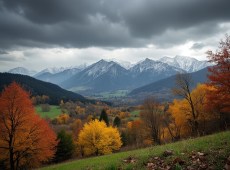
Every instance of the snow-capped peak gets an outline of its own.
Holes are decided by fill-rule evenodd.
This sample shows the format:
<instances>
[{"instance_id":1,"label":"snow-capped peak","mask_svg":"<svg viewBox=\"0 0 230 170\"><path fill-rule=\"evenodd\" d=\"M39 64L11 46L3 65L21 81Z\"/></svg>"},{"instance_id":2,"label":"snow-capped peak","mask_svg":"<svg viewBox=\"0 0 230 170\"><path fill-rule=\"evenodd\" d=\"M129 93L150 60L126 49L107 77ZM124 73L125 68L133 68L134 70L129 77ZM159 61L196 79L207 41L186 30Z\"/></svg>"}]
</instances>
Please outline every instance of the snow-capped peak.
<instances>
[{"instance_id":1,"label":"snow-capped peak","mask_svg":"<svg viewBox=\"0 0 230 170\"><path fill-rule=\"evenodd\" d=\"M112 59L105 60L109 62L110 61L112 61L118 64L124 68L127 69L131 68L131 67L135 65L131 63L131 62L118 59L114 58L110 58Z\"/></svg>"},{"instance_id":2,"label":"snow-capped peak","mask_svg":"<svg viewBox=\"0 0 230 170\"><path fill-rule=\"evenodd\" d=\"M19 74L32 76L32 75L36 74L36 71L29 70L23 67L15 67L17 68L10 69L8 72L8 73Z\"/></svg>"},{"instance_id":3,"label":"snow-capped peak","mask_svg":"<svg viewBox=\"0 0 230 170\"><path fill-rule=\"evenodd\" d=\"M179 68L180 68L188 72L194 72L202 69L206 67L212 65L206 61L200 61L194 58L185 56L176 56L173 58L168 57L164 57L158 60L165 63L167 63L169 65Z\"/></svg>"},{"instance_id":4,"label":"snow-capped peak","mask_svg":"<svg viewBox=\"0 0 230 170\"><path fill-rule=\"evenodd\" d=\"M103 59L93 64L86 69L85 70L85 74L87 74L87 76L91 76L95 78L99 77L99 76L104 74L105 73L109 72L113 75L117 75L117 69L120 68L125 70L126 69L120 66L120 65L113 61L107 61Z\"/></svg>"},{"instance_id":5,"label":"snow-capped peak","mask_svg":"<svg viewBox=\"0 0 230 170\"><path fill-rule=\"evenodd\" d=\"M140 62L130 69L133 72L140 72L140 73L144 71L148 71L157 72L159 73L168 69L169 69L170 66L167 64L159 61L155 61L148 58L146 58L146 59L141 62ZM182 70L180 69L174 68L175 70L180 71Z\"/></svg>"}]
</instances>

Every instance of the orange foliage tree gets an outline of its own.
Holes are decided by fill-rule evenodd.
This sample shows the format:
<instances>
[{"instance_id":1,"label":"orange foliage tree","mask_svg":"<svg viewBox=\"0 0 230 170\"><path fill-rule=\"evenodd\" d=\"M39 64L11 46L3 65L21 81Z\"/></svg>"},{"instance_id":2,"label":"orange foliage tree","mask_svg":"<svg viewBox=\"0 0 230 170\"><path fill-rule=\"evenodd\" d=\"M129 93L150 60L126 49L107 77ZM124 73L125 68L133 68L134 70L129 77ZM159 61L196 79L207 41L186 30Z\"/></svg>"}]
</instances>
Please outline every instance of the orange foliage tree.
<instances>
[{"instance_id":1,"label":"orange foliage tree","mask_svg":"<svg viewBox=\"0 0 230 170\"><path fill-rule=\"evenodd\" d=\"M51 130L46 121L42 119L36 114L28 93L21 88L18 84L14 82L4 89L0 97L0 160L3 160L7 167L12 170L19 169L36 167L42 162L48 161L51 157L52 158L55 152L55 147L57 143L55 133Z\"/></svg>"},{"instance_id":2,"label":"orange foliage tree","mask_svg":"<svg viewBox=\"0 0 230 170\"><path fill-rule=\"evenodd\" d=\"M210 103L209 108L213 110L214 108L219 114L220 118L223 122L221 124L226 126L226 119L225 117L227 113L230 113L230 36L226 34L226 38L225 41L220 41L220 46L216 53L214 53L211 51L207 52L210 62L214 62L216 65L213 66L208 69L210 73L209 78L210 82L209 85L215 86L216 90L211 91L213 92L208 96Z\"/></svg>"}]
</instances>

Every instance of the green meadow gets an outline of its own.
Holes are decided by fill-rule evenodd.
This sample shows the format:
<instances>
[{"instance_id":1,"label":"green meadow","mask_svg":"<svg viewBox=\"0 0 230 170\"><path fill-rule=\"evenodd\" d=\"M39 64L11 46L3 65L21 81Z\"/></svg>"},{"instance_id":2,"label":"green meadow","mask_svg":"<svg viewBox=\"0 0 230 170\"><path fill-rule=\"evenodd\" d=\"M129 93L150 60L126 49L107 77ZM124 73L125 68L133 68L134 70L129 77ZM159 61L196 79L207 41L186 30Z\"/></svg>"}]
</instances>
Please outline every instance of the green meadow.
<instances>
[{"instance_id":1,"label":"green meadow","mask_svg":"<svg viewBox=\"0 0 230 170\"><path fill-rule=\"evenodd\" d=\"M54 105L50 105L50 111L46 112L43 112L41 108L42 107L38 105L37 107L36 105L36 112L43 118L48 118L53 119L57 117L57 116L61 114L61 110L59 106Z\"/></svg>"}]
</instances>

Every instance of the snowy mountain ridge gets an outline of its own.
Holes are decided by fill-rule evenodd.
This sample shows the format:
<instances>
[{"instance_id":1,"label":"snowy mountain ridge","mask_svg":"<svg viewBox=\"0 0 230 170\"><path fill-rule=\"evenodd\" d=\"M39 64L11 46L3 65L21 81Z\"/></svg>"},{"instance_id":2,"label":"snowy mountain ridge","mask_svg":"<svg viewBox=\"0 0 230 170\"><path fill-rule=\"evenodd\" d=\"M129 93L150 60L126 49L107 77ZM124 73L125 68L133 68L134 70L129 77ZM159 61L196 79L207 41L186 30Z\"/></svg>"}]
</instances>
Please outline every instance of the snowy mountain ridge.
<instances>
[{"instance_id":1,"label":"snowy mountain ridge","mask_svg":"<svg viewBox=\"0 0 230 170\"><path fill-rule=\"evenodd\" d=\"M164 63L160 61L150 60L152 59L147 58L141 62L137 62L139 63L135 65L131 68L129 69L133 72L138 72L140 73L146 71L150 71L158 73L165 71L170 68L171 70L171 67L176 71L180 72L184 70L182 70L176 67L171 66L166 63Z\"/></svg>"},{"instance_id":2,"label":"snowy mountain ridge","mask_svg":"<svg viewBox=\"0 0 230 170\"><path fill-rule=\"evenodd\" d=\"M7 72L10 73L16 74L27 75L32 76L36 74L36 71L29 70L23 67L17 67L12 69L11 69Z\"/></svg>"},{"instance_id":3,"label":"snowy mountain ridge","mask_svg":"<svg viewBox=\"0 0 230 170\"><path fill-rule=\"evenodd\" d=\"M175 67L180 68L190 73L193 72L200 70L206 67L211 66L211 63L210 63L206 61L200 61L196 59L191 57L179 56L175 56L174 58L166 57L164 57L158 60L159 61L164 62L162 63L167 63L167 64Z\"/></svg>"}]
</instances>

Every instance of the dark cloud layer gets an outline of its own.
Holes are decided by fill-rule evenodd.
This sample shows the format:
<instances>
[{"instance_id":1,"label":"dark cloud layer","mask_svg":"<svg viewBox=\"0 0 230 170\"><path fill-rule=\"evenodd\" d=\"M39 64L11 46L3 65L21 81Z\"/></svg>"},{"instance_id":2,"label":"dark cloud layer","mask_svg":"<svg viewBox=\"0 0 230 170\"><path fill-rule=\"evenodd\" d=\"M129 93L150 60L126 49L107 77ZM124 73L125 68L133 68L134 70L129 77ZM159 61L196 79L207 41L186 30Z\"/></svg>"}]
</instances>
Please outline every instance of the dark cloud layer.
<instances>
[{"instance_id":1,"label":"dark cloud layer","mask_svg":"<svg viewBox=\"0 0 230 170\"><path fill-rule=\"evenodd\" d=\"M35 1L31 0L0 0L0 46L4 49L23 46L30 47L48 47L57 46L81 48L94 46L99 47L141 47L147 44L152 43L162 47L183 43L188 40L195 40L201 37L205 37L225 31L220 28L219 24L222 23L230 22L230 12L229 8L230 4L229 0L142 0L97 0L39 0Z\"/></svg>"}]
</instances>

